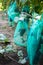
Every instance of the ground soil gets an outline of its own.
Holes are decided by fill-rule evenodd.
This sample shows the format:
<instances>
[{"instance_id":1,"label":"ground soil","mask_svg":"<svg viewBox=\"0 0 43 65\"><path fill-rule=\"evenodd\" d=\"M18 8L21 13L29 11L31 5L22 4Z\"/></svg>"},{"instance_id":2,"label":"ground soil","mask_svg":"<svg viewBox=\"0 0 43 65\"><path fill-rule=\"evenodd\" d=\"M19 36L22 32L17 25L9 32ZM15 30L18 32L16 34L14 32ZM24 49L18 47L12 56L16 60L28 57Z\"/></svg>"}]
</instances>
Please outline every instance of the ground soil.
<instances>
[{"instance_id":1,"label":"ground soil","mask_svg":"<svg viewBox=\"0 0 43 65\"><path fill-rule=\"evenodd\" d=\"M13 36L14 32L14 29L13 28L8 26L8 19L6 15L2 12L0 12L0 33L5 34L3 35L7 35L6 36L9 40L12 45ZM2 56L0 53L0 65L20 65L22 64L18 64L17 61L18 59L17 54L14 53L10 54L11 53L7 54L15 59L15 61L13 61L3 54ZM16 45L13 47L18 48ZM29 65L27 64L29 63L25 64L25 65ZM24 49L23 51L25 52ZM0 45L1 45L1 44L0 43ZM25 53L24 52L24 54L25 54ZM4 58L4 56L5 56L5 57Z\"/></svg>"}]
</instances>

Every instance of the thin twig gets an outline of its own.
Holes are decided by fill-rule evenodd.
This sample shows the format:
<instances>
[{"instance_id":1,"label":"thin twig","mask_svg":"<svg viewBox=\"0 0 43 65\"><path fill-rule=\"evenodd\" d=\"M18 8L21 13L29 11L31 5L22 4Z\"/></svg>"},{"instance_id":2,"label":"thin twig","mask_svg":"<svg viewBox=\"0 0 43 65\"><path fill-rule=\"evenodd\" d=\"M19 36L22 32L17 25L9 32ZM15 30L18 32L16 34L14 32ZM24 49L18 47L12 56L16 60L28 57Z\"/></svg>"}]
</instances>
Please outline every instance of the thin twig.
<instances>
[{"instance_id":1,"label":"thin twig","mask_svg":"<svg viewBox=\"0 0 43 65\"><path fill-rule=\"evenodd\" d=\"M31 17L29 18L33 18L37 20L38 20L38 19L29 14L25 12L21 12L21 13L26 15L29 16Z\"/></svg>"}]
</instances>

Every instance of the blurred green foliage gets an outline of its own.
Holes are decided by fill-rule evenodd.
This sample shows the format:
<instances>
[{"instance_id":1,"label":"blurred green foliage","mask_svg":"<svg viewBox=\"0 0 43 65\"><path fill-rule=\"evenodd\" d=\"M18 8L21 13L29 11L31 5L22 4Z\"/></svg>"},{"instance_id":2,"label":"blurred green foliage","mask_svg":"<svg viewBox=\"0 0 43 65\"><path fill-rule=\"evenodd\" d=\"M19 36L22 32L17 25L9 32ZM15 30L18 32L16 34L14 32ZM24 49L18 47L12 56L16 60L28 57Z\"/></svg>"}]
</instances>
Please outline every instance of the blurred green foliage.
<instances>
[{"instance_id":1,"label":"blurred green foliage","mask_svg":"<svg viewBox=\"0 0 43 65\"><path fill-rule=\"evenodd\" d=\"M37 12L38 13L42 13L43 11L43 0L26 0L29 1L29 4L28 2L23 4L19 1L21 0L17 0L19 2L17 3L19 7L20 5L22 9L22 6L25 6L25 4L28 4L33 11ZM3 10L8 8L11 2L14 2L15 0L0 0L1 3L2 1L3 9ZM24 1L25 1L25 0L24 0Z\"/></svg>"}]
</instances>

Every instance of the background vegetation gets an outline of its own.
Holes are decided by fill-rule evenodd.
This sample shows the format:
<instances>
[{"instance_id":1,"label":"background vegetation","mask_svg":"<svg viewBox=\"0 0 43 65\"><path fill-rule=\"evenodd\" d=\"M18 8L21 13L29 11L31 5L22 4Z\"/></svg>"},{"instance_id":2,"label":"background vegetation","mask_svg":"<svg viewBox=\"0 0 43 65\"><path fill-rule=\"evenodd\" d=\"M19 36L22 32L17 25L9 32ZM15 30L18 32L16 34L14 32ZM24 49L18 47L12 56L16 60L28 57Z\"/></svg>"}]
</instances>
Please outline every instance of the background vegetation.
<instances>
[{"instance_id":1,"label":"background vegetation","mask_svg":"<svg viewBox=\"0 0 43 65\"><path fill-rule=\"evenodd\" d=\"M42 13L43 11L43 0L29 0L30 2L30 6L29 4L30 8L31 8L37 12L38 13ZM11 2L14 2L14 0L0 0L0 2L1 2L3 7L1 8L4 10L8 8ZM19 0L17 1L21 2ZM19 4L18 3L18 5L19 5ZM24 6L24 5L23 4L23 6Z\"/></svg>"}]
</instances>

